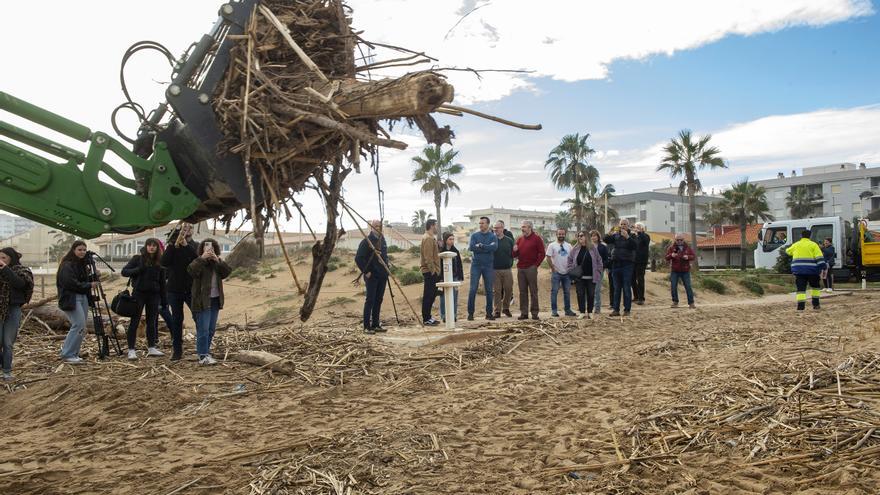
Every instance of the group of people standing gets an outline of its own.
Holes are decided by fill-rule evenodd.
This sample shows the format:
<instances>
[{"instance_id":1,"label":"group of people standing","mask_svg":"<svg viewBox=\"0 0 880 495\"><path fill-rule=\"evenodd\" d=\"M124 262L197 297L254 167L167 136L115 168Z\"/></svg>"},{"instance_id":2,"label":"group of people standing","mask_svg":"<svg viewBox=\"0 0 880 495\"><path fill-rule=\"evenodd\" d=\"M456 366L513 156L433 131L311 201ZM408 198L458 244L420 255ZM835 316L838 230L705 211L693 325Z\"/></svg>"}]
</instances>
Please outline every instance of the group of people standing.
<instances>
[{"instance_id":1,"label":"group of people standing","mask_svg":"<svg viewBox=\"0 0 880 495\"><path fill-rule=\"evenodd\" d=\"M603 279L607 273L611 316L629 316L633 303L640 305L645 303L645 278L649 257L650 238L641 222L631 229L628 220L622 220L605 236L596 230L578 232L575 244L569 244L566 229L557 229L555 242L546 245L529 220L521 224L522 235L516 239L500 219L490 228L490 218L482 217L479 222L479 229L470 236L468 250L472 254L467 304L467 320L473 320L476 312L476 301L481 281L485 296L485 319L492 320L505 316L512 317L514 276L512 269L515 264L519 298L519 319L539 319L538 269L545 260L551 272L551 316L591 318L601 313ZM451 262L452 281L464 282L463 259L455 245L454 234L446 232L437 243L438 226L436 220L428 219L420 247L420 270L424 279L421 314L424 325L435 326L446 319L445 297L440 297L440 320L432 316L434 303L438 295L438 283L445 279L440 254L445 251L454 252ZM387 247L381 233L381 221L371 221L371 234L361 242L355 260L366 282L363 324L365 333L384 332L379 316L384 290L388 280ZM694 296L690 280L690 266L696 257L680 233L665 255L672 268L672 307L678 307L678 282L684 284L689 307L694 308ZM455 318L458 319L458 288L452 288ZM577 312L572 310L571 287L575 289ZM561 290L563 299L563 312L558 311L558 295Z\"/></svg>"},{"instance_id":2,"label":"group of people standing","mask_svg":"<svg viewBox=\"0 0 880 495\"><path fill-rule=\"evenodd\" d=\"M144 315L147 345L146 357L161 357L165 355L159 348L158 318L162 314L171 335L172 345L171 361L177 361L183 358L183 305L189 306L196 326L196 347L199 365L212 365L217 363L211 355L211 345L219 313L224 304L223 281L231 272L229 265L219 257L220 247L216 240L210 239L197 243L192 239L192 224L183 223L169 235L167 248L158 238L148 238L139 253L131 258L120 273L128 278L132 296L137 304L136 314L130 319L126 334L128 359L137 361L137 334L142 315ZM79 355L86 332L86 322L92 307L99 303L96 289L100 275L91 263L85 242L76 240L62 259L57 272L58 307L65 312L71 326L62 347L60 357L65 363L78 364L84 362Z\"/></svg>"}]
</instances>

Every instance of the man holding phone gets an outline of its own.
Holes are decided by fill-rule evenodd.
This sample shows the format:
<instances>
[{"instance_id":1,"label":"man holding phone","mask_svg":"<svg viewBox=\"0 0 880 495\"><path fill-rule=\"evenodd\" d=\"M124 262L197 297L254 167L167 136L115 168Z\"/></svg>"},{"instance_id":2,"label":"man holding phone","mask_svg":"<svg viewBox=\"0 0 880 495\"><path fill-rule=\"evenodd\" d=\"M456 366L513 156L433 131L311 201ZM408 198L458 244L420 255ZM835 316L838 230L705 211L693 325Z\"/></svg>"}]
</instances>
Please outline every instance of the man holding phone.
<instances>
[{"instance_id":1,"label":"man holding phone","mask_svg":"<svg viewBox=\"0 0 880 495\"><path fill-rule=\"evenodd\" d=\"M629 223L627 219L621 219L617 228L612 229L612 233L606 236L604 240L607 245L612 248L611 260L613 265L612 272L614 287L612 298L612 310L611 317L621 316L620 309L621 295L623 299L624 307L623 316L629 316L632 302L632 282L637 244L629 228Z\"/></svg>"}]
</instances>

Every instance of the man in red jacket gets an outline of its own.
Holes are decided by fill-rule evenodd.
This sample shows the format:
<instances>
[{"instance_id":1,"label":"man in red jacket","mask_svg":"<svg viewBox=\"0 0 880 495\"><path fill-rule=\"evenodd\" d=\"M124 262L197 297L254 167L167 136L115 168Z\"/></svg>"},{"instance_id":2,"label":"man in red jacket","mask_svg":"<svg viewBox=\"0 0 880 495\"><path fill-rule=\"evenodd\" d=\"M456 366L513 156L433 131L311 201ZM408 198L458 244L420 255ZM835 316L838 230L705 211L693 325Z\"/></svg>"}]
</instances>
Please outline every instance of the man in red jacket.
<instances>
[{"instance_id":1,"label":"man in red jacket","mask_svg":"<svg viewBox=\"0 0 880 495\"><path fill-rule=\"evenodd\" d=\"M545 247L540 235L534 233L532 221L523 221L521 227L523 234L516 242L513 249L513 257L518 259L517 266L517 279L519 290L520 312L519 320L527 320L529 310L531 311L532 319L537 321L539 311L537 278L538 274L538 268L545 258Z\"/></svg>"},{"instance_id":2,"label":"man in red jacket","mask_svg":"<svg viewBox=\"0 0 880 495\"><path fill-rule=\"evenodd\" d=\"M678 280L682 281L686 291L689 308L695 309L694 298L694 294L692 289L690 273L690 267L695 258L695 254L692 248L685 242L683 233L676 233L674 242L667 251L665 258L670 262L671 270L670 274L672 302L672 308L677 308L679 303L678 294Z\"/></svg>"}]
</instances>

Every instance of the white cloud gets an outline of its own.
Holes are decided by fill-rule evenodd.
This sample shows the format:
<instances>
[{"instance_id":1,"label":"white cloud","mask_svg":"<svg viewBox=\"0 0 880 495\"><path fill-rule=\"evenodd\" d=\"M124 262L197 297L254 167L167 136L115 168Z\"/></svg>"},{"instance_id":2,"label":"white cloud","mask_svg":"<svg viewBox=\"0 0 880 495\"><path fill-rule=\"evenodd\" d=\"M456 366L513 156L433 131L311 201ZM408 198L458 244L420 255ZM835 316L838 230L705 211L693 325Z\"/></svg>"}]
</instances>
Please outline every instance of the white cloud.
<instances>
[{"instance_id":1,"label":"white cloud","mask_svg":"<svg viewBox=\"0 0 880 495\"><path fill-rule=\"evenodd\" d=\"M704 171L700 174L704 188L725 186L746 176L755 179L772 177L778 172L789 173L792 169L843 162L880 163L880 104L846 109L829 109L797 114L771 116L717 130L713 134L712 143L720 149L724 158L728 160L729 169ZM597 160L604 181L611 182L629 193L659 187L672 182L667 176L656 172L665 142L660 142L643 148L621 152L619 156Z\"/></svg>"},{"instance_id":2,"label":"white cloud","mask_svg":"<svg viewBox=\"0 0 880 495\"><path fill-rule=\"evenodd\" d=\"M618 59L642 59L649 56L696 48L731 35L751 35L775 31L793 26L820 26L870 14L873 10L870 0L794 0L782 1L746 0L735 2L697 0L655 1L586 2L582 0L554 0L539 4L525 0L463 1L351 0L355 28L365 30L364 38L423 51L440 59L440 65L484 69L533 70L533 74L484 73L481 81L468 72L454 72L449 75L456 88L457 100L463 103L499 99L517 90L532 88L532 77L549 77L568 82L607 77L609 64ZM462 19L474 6L479 8Z\"/></svg>"}]
</instances>

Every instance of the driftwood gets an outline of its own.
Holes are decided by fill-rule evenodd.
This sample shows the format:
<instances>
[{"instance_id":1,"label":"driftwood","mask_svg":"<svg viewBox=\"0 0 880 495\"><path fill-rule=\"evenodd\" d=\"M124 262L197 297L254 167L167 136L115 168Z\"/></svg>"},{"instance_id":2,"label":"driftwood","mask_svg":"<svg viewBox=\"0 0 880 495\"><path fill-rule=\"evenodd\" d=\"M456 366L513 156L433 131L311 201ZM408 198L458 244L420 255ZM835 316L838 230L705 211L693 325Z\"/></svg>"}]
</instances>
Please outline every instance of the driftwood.
<instances>
[{"instance_id":1,"label":"driftwood","mask_svg":"<svg viewBox=\"0 0 880 495\"><path fill-rule=\"evenodd\" d=\"M243 363L270 369L275 372L291 376L296 374L295 369L295 365L291 362L278 355L264 351L246 350L240 350L229 355L230 359Z\"/></svg>"}]
</instances>

